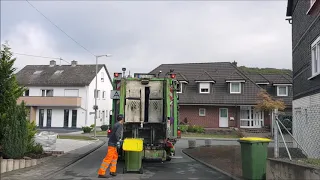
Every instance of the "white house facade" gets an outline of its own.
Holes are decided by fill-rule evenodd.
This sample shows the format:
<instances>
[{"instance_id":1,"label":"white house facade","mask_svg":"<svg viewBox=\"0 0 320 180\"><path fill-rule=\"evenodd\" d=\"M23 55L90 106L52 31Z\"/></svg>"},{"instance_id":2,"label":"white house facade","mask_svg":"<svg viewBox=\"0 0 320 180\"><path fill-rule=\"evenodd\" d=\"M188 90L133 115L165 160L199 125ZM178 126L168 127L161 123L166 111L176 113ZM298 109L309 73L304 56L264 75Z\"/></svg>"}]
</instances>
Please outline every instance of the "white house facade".
<instances>
[{"instance_id":1,"label":"white house facade","mask_svg":"<svg viewBox=\"0 0 320 180\"><path fill-rule=\"evenodd\" d=\"M72 61L72 65L66 65L58 66L54 61L50 61L50 65L28 65L16 74L19 84L24 86L28 89L24 94L24 96L19 98L18 103L24 100L30 111L30 120L35 122L41 128L80 128L84 126L89 126L94 124L94 111L93 107L95 104L94 94L96 82L96 76L95 65L78 65L76 61ZM105 65L98 65L97 82L97 90L98 94L97 101L98 108L96 126L108 125L110 121L110 112L112 109L112 102L110 98L110 92L112 88L111 78Z\"/></svg>"}]
</instances>

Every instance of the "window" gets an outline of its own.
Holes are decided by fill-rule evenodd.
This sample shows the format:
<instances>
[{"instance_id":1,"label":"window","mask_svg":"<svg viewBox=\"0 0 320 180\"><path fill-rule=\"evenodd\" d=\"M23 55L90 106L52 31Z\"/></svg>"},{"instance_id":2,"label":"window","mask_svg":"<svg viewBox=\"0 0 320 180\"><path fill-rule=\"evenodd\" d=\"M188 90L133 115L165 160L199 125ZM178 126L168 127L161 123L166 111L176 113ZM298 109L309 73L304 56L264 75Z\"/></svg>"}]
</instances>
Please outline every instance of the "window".
<instances>
[{"instance_id":1,"label":"window","mask_svg":"<svg viewBox=\"0 0 320 180\"><path fill-rule=\"evenodd\" d=\"M94 91L97 93L94 93L94 99L95 97L100 98L100 90L95 91L97 90Z\"/></svg>"},{"instance_id":2,"label":"window","mask_svg":"<svg viewBox=\"0 0 320 180\"><path fill-rule=\"evenodd\" d=\"M179 82L177 85L177 93L182 93L182 82Z\"/></svg>"},{"instance_id":3,"label":"window","mask_svg":"<svg viewBox=\"0 0 320 180\"><path fill-rule=\"evenodd\" d=\"M53 90L41 90L41 94L44 98L44 96L51 97L53 96Z\"/></svg>"},{"instance_id":4,"label":"window","mask_svg":"<svg viewBox=\"0 0 320 180\"><path fill-rule=\"evenodd\" d=\"M105 73L101 72L101 82L104 82L104 74Z\"/></svg>"},{"instance_id":5,"label":"window","mask_svg":"<svg viewBox=\"0 0 320 180\"><path fill-rule=\"evenodd\" d=\"M320 74L320 36L312 43L311 47L312 69L312 76L316 76Z\"/></svg>"},{"instance_id":6,"label":"window","mask_svg":"<svg viewBox=\"0 0 320 180\"><path fill-rule=\"evenodd\" d=\"M241 83L239 82L230 82L230 93L235 94L237 94L241 93Z\"/></svg>"},{"instance_id":7,"label":"window","mask_svg":"<svg viewBox=\"0 0 320 180\"><path fill-rule=\"evenodd\" d=\"M199 108L199 116L205 116L206 114L206 109L204 108Z\"/></svg>"},{"instance_id":8,"label":"window","mask_svg":"<svg viewBox=\"0 0 320 180\"><path fill-rule=\"evenodd\" d=\"M77 89L65 89L65 93L64 91L65 95L65 96L74 97L79 97L79 90Z\"/></svg>"},{"instance_id":9,"label":"window","mask_svg":"<svg viewBox=\"0 0 320 180\"><path fill-rule=\"evenodd\" d=\"M62 70L57 70L57 72L56 70L54 74L57 75L62 73L64 71Z\"/></svg>"},{"instance_id":10,"label":"window","mask_svg":"<svg viewBox=\"0 0 320 180\"><path fill-rule=\"evenodd\" d=\"M103 91L102 96L103 99L105 99L105 95L106 91Z\"/></svg>"},{"instance_id":11,"label":"window","mask_svg":"<svg viewBox=\"0 0 320 180\"><path fill-rule=\"evenodd\" d=\"M24 96L29 96L29 89L28 89L24 92Z\"/></svg>"},{"instance_id":12,"label":"window","mask_svg":"<svg viewBox=\"0 0 320 180\"><path fill-rule=\"evenodd\" d=\"M277 86L277 96L288 96L288 86Z\"/></svg>"},{"instance_id":13,"label":"window","mask_svg":"<svg viewBox=\"0 0 320 180\"><path fill-rule=\"evenodd\" d=\"M41 74L42 70L38 70L33 73L34 74L36 75Z\"/></svg>"},{"instance_id":14,"label":"window","mask_svg":"<svg viewBox=\"0 0 320 180\"><path fill-rule=\"evenodd\" d=\"M204 93L209 94L210 92L210 83L200 83L199 86L200 93Z\"/></svg>"}]
</instances>

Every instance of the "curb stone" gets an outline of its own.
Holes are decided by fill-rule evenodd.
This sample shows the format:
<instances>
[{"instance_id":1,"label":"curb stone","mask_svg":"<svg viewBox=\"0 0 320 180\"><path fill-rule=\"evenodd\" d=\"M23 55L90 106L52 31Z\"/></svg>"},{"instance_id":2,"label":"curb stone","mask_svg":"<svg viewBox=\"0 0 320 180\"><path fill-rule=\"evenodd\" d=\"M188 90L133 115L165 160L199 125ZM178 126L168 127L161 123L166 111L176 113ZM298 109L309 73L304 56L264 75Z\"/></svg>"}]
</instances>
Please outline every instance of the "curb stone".
<instances>
[{"instance_id":1,"label":"curb stone","mask_svg":"<svg viewBox=\"0 0 320 180\"><path fill-rule=\"evenodd\" d=\"M62 167L61 167L56 170L45 175L42 176L46 178L46 179L50 179L57 173L58 173L63 170L67 168L78 161L82 159L88 155L95 151L101 147L107 142L105 141L99 141L95 143L99 145L97 145L97 146L83 154L82 154ZM63 154L62 156L64 156Z\"/></svg>"},{"instance_id":2,"label":"curb stone","mask_svg":"<svg viewBox=\"0 0 320 180\"><path fill-rule=\"evenodd\" d=\"M243 180L243 179L236 177L229 173L218 168L203 161L190 155L189 153L185 152L185 149L183 149L182 152L186 155L195 160L206 166L219 172L224 174L234 180Z\"/></svg>"}]
</instances>

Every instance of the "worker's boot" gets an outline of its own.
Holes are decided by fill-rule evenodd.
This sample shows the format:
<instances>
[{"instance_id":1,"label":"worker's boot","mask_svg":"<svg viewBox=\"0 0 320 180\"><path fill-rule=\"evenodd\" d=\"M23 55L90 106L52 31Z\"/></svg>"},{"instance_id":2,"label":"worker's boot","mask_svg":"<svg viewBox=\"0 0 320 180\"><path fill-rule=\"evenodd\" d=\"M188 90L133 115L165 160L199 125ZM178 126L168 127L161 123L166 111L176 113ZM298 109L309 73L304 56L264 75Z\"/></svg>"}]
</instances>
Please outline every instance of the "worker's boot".
<instances>
[{"instance_id":1,"label":"worker's boot","mask_svg":"<svg viewBox=\"0 0 320 180\"><path fill-rule=\"evenodd\" d=\"M110 172L111 177L112 176L116 176L117 175L116 172Z\"/></svg>"},{"instance_id":2,"label":"worker's boot","mask_svg":"<svg viewBox=\"0 0 320 180\"><path fill-rule=\"evenodd\" d=\"M105 175L98 175L98 178L109 178Z\"/></svg>"}]
</instances>

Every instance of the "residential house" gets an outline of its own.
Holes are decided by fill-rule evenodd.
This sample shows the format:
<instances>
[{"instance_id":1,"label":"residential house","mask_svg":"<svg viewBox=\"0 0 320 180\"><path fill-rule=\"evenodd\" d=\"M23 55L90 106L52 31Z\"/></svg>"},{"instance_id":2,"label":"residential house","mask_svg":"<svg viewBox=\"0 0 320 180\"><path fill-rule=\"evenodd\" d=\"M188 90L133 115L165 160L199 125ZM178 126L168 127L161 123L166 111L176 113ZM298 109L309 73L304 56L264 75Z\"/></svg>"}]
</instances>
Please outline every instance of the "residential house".
<instances>
[{"instance_id":1,"label":"residential house","mask_svg":"<svg viewBox=\"0 0 320 180\"><path fill-rule=\"evenodd\" d=\"M284 99L286 103L289 113L291 110L291 104L292 92L291 87L292 81L290 75L270 75L248 74L239 69L235 63L225 62L214 62L212 63L196 63L174 64L163 64L151 71L152 74L157 74L161 71L160 77L163 76L172 69L176 72L176 77L179 82L179 86L178 90L179 96L179 121L202 126L206 128L225 128L229 127L248 128L261 128L270 124L270 113L257 110L254 107L260 99L258 97L258 93L264 88L272 95L279 96L276 98Z\"/></svg>"},{"instance_id":2,"label":"residential house","mask_svg":"<svg viewBox=\"0 0 320 180\"><path fill-rule=\"evenodd\" d=\"M30 120L35 122L40 128L44 127L49 128L53 127L64 128L80 128L83 126L89 126L94 123L94 110L95 100L94 96L96 79L96 65L81 65L76 62L78 61L72 61L70 65L57 65L53 59L49 65L27 65L16 74L17 81L22 86L26 87L28 91L25 91L24 96L19 98L17 102L25 101L27 106L30 110ZM100 126L104 124L109 124L109 117L112 106L110 98L110 92L112 88L111 78L105 65L100 64L98 65L97 86L97 103L98 107L97 120L97 126Z\"/></svg>"},{"instance_id":3,"label":"residential house","mask_svg":"<svg viewBox=\"0 0 320 180\"><path fill-rule=\"evenodd\" d=\"M292 23L292 53L293 75L293 134L300 144L307 152L309 157L320 158L320 130L320 70L320 0L288 0L288 3L286 15L287 15L290 23Z\"/></svg>"}]
</instances>

